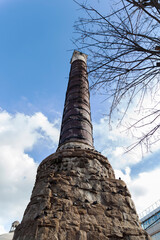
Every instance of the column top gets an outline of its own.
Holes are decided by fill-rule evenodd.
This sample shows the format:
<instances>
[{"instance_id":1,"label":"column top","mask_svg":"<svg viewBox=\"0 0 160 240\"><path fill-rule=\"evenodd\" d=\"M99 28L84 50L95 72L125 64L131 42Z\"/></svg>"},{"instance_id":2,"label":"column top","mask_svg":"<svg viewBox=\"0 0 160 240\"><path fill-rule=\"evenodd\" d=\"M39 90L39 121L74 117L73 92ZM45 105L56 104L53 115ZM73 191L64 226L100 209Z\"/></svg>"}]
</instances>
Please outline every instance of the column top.
<instances>
[{"instance_id":1,"label":"column top","mask_svg":"<svg viewBox=\"0 0 160 240\"><path fill-rule=\"evenodd\" d=\"M74 51L70 62L72 65L73 62L77 60L81 60L85 62L86 64L87 62L87 57L89 56L79 51L75 50Z\"/></svg>"}]
</instances>

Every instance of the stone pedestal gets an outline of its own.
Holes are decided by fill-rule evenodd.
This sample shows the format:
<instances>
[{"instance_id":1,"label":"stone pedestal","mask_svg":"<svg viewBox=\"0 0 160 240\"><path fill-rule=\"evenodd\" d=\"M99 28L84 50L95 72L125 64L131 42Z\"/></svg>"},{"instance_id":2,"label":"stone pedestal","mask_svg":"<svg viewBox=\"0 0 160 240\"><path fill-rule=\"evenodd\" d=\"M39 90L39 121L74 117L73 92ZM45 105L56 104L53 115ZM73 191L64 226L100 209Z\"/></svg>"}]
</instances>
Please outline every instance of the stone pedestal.
<instances>
[{"instance_id":1,"label":"stone pedestal","mask_svg":"<svg viewBox=\"0 0 160 240\"><path fill-rule=\"evenodd\" d=\"M40 165L38 169L35 186L34 186L30 202L27 207L21 224L17 228L13 239L16 240L121 240L149 240L150 238L140 225L133 201L125 183L121 180L115 179L113 170L107 159L95 150L91 149L82 149L78 147L77 148L63 149L59 150L45 159Z\"/></svg>"}]
</instances>

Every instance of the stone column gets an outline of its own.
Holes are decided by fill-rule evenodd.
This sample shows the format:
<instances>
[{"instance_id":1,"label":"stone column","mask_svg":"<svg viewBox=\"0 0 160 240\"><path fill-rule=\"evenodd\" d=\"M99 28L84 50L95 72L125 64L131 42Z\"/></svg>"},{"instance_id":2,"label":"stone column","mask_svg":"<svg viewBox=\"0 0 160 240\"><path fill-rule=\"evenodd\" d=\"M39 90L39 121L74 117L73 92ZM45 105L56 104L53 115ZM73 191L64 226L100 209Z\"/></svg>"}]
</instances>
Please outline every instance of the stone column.
<instances>
[{"instance_id":1,"label":"stone column","mask_svg":"<svg viewBox=\"0 0 160 240\"><path fill-rule=\"evenodd\" d=\"M79 145L83 144L88 145L89 148L93 147L93 139L92 128L90 108L90 100L89 89L86 60L87 62L87 55L84 54L77 51L74 51L71 61L71 68L69 76L68 88L67 89L65 102L63 115L60 135L59 146L60 147L66 143L72 145Z\"/></svg>"},{"instance_id":2,"label":"stone column","mask_svg":"<svg viewBox=\"0 0 160 240\"><path fill-rule=\"evenodd\" d=\"M125 183L120 179L116 179L112 168L107 158L96 151L93 147L92 126L91 122L88 85L86 65L86 55L79 52L75 51L71 61L71 68L64 109L59 146L56 152L42 161L38 168L35 185L33 189L30 201L26 209L21 223L16 229L13 240L149 240L150 238L146 232L141 227L135 207L130 194Z\"/></svg>"}]
</instances>

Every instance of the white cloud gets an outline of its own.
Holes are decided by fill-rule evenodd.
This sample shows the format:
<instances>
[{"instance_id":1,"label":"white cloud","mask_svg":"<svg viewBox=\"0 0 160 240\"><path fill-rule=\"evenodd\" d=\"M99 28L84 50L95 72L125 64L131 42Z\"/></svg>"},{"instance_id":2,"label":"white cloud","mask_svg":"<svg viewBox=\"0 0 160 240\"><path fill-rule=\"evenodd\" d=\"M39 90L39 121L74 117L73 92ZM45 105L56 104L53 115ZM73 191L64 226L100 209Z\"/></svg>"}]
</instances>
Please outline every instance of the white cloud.
<instances>
[{"instance_id":1,"label":"white cloud","mask_svg":"<svg viewBox=\"0 0 160 240\"><path fill-rule=\"evenodd\" d=\"M25 152L29 150L31 151L34 147L39 141L43 140L43 144L49 145L48 144L50 141L50 146L54 149L57 144L59 135L59 131L57 127L57 119L54 123L50 123L46 117L41 113L36 113L31 116L18 113L14 115L8 113L2 110L0 113L0 187L1 191L0 204L0 234L4 232L9 230L12 221L18 220L20 221L27 204L28 204L30 195L34 184L37 167L37 163L35 163L34 159Z\"/></svg>"},{"instance_id":2,"label":"white cloud","mask_svg":"<svg viewBox=\"0 0 160 240\"><path fill-rule=\"evenodd\" d=\"M16 148L16 149L31 150L36 142L40 139L47 137L48 137L52 140L52 144L54 145L56 144L58 140L59 132L55 126L55 123L51 124L45 116L41 113L36 113L32 116L25 115L20 113L18 113L15 115L11 115L8 113L4 111L0 113L0 146L10 145L10 144Z\"/></svg>"},{"instance_id":3,"label":"white cloud","mask_svg":"<svg viewBox=\"0 0 160 240\"><path fill-rule=\"evenodd\" d=\"M0 225L0 234L6 233L6 231L3 225Z\"/></svg>"},{"instance_id":4,"label":"white cloud","mask_svg":"<svg viewBox=\"0 0 160 240\"><path fill-rule=\"evenodd\" d=\"M132 144L135 140L132 136L131 134L126 132L124 127L122 126L116 126L116 123L112 125L112 129L110 129L106 118L103 118L97 123L94 122L93 127L94 132L95 146L98 150L102 152L102 154L108 157L113 167L119 169L123 169L128 166L130 166L137 163L142 160L142 156L140 146L139 146L135 149L133 151L129 152L126 154L124 154L127 147L128 146Z\"/></svg>"}]
</instances>

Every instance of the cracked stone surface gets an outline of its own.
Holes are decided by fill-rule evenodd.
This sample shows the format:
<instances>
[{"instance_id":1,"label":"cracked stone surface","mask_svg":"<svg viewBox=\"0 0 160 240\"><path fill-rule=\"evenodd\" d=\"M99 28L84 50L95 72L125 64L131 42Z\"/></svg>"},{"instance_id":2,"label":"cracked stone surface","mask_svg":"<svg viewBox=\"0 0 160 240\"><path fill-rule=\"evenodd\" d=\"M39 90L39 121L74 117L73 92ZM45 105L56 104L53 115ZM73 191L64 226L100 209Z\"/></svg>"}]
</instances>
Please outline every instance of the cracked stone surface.
<instances>
[{"instance_id":1,"label":"cracked stone surface","mask_svg":"<svg viewBox=\"0 0 160 240\"><path fill-rule=\"evenodd\" d=\"M124 181L115 178L114 171L106 158L96 151L92 149L71 148L59 150L42 161L38 169L35 185L33 189L30 202L27 207L23 217L22 223L17 228L13 240L118 240L122 239L127 240L151 240L147 234L141 227L131 196Z\"/></svg>"}]
</instances>

